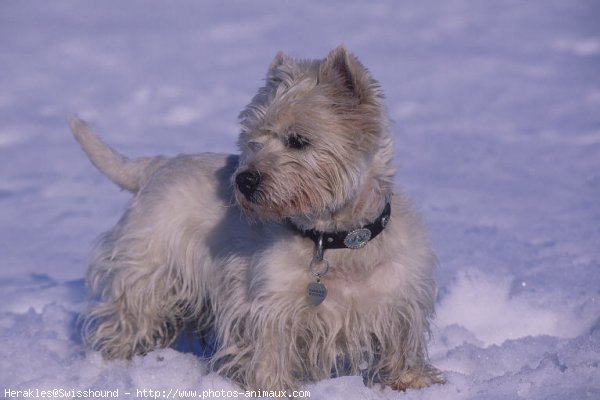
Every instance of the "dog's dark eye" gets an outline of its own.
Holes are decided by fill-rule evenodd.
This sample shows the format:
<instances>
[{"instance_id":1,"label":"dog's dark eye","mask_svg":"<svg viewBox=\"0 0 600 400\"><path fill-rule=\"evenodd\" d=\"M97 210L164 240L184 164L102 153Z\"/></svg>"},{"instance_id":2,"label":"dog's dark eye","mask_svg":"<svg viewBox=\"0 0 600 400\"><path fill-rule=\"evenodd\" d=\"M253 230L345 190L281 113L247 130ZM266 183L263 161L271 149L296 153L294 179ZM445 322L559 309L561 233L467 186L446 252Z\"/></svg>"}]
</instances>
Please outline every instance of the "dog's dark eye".
<instances>
[{"instance_id":1,"label":"dog's dark eye","mask_svg":"<svg viewBox=\"0 0 600 400\"><path fill-rule=\"evenodd\" d=\"M295 149L302 149L306 147L310 144L308 140L304 137L303 136L294 134L295 135L291 135L287 138L286 143L287 147Z\"/></svg>"}]
</instances>

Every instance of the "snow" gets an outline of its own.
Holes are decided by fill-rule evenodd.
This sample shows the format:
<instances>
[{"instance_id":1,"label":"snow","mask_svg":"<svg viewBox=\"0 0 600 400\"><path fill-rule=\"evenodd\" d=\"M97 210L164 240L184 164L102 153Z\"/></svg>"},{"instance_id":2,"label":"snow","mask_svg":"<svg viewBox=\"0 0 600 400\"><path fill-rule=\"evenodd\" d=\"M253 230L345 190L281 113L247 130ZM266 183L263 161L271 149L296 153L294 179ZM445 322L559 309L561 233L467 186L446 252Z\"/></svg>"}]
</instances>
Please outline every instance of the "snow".
<instances>
[{"instance_id":1,"label":"snow","mask_svg":"<svg viewBox=\"0 0 600 400\"><path fill-rule=\"evenodd\" d=\"M399 185L410 194L429 227L440 262L438 278L440 289L429 357L445 373L447 384L403 393L364 387L359 377L339 377L306 386L314 399L600 399L600 42L600 4L583 0L358 2L350 1L257 2L57 1L0 2L0 354L0 397L11 397L9 390L119 390L120 398L135 398L137 389L215 391L234 391L240 388L214 374L208 374L202 358L168 348L126 362L106 362L95 352L84 352L76 333L76 317L87 299L83 280L88 256L96 237L115 223L129 198L93 169L68 132L65 118L75 112L91 122L106 141L130 156L206 151L235 152L236 116L253 95L277 50L306 59L320 57L342 42L366 64L384 88L396 138Z\"/></svg>"}]
</instances>

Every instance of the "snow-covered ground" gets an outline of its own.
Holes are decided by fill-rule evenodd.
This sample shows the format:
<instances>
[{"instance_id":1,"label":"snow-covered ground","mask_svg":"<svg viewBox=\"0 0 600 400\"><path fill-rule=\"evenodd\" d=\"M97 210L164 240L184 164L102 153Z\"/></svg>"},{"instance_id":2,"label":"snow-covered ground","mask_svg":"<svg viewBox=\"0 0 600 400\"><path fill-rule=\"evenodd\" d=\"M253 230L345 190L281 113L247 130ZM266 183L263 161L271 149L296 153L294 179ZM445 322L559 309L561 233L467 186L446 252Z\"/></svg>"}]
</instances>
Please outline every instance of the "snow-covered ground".
<instances>
[{"instance_id":1,"label":"snow-covered ground","mask_svg":"<svg viewBox=\"0 0 600 400\"><path fill-rule=\"evenodd\" d=\"M236 115L253 95L277 49L299 57L318 58L342 42L367 65L384 88L397 142L398 184L413 197L429 227L440 262L438 277L440 288L431 360L446 373L448 384L404 393L364 387L358 377L341 377L307 386L313 399L600 399L600 3L586 0L357 2L349 1L177 1L56 1L0 1L0 397L10 397L9 389L119 390L122 398L136 398L135 389L237 390L230 382L206 372L203 362L192 354L165 349L128 363L102 361L98 354L83 352L73 322L86 297L82 278L94 239L116 222L128 199L92 167L67 131L66 116L77 113L88 120L109 143L130 156L206 151L235 152Z\"/></svg>"}]
</instances>

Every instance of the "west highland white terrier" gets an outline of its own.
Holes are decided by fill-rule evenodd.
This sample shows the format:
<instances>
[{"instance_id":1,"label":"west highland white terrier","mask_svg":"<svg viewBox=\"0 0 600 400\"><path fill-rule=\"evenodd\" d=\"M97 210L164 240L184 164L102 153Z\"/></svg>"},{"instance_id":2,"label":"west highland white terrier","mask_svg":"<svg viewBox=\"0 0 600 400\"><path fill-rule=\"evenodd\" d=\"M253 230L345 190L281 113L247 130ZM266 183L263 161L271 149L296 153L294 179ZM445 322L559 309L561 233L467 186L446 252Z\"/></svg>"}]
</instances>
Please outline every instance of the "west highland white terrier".
<instances>
[{"instance_id":1,"label":"west highland white terrier","mask_svg":"<svg viewBox=\"0 0 600 400\"><path fill-rule=\"evenodd\" d=\"M357 59L340 45L323 60L296 60L278 52L269 68L266 83L241 114L240 155L202 154L127 159L104 144L80 118L70 119L71 130L95 166L119 186L133 193L133 200L115 227L102 236L86 277L95 300L83 316L84 340L108 359L126 359L171 345L184 327L214 332L218 346L209 366L244 387L257 390L291 390L336 374L362 374L367 384L376 382L401 390L443 382L440 373L427 362L426 348L436 292L434 277L435 260L422 226L405 197L393 188L393 144L383 106L381 88Z\"/></svg>"}]
</instances>

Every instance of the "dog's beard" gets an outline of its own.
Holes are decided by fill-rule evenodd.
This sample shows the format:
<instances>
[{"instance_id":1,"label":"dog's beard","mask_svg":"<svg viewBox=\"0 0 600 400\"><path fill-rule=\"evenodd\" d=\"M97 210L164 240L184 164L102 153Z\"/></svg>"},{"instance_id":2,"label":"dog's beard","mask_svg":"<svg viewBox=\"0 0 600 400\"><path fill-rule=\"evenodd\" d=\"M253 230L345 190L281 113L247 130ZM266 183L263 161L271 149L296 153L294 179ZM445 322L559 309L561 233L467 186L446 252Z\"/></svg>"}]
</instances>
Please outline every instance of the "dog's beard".
<instances>
[{"instance_id":1,"label":"dog's beard","mask_svg":"<svg viewBox=\"0 0 600 400\"><path fill-rule=\"evenodd\" d=\"M309 214L310 207L303 206L303 202L295 197L287 198L283 198L275 196L268 196L263 189L259 189L250 195L246 196L237 190L235 196L237 203L244 214L252 219L282 221L294 216L301 215L305 215Z\"/></svg>"},{"instance_id":2,"label":"dog's beard","mask_svg":"<svg viewBox=\"0 0 600 400\"><path fill-rule=\"evenodd\" d=\"M248 195L243 194L236 187L235 192L235 199L238 205L244 214L251 219L281 221L296 217L311 218L315 215L319 215L329 211L327 207L336 202L329 193L320 193L317 191L310 192L309 190L304 191L296 185L290 185L288 181L286 185L276 185L269 179L265 177L265 181L252 193Z\"/></svg>"},{"instance_id":3,"label":"dog's beard","mask_svg":"<svg viewBox=\"0 0 600 400\"><path fill-rule=\"evenodd\" d=\"M269 204L266 199L266 197L260 189L249 195L245 195L236 190L235 196L236 202L244 214L246 216L251 220L255 219L264 220L282 220L286 218L286 216L282 208L274 204Z\"/></svg>"},{"instance_id":4,"label":"dog's beard","mask_svg":"<svg viewBox=\"0 0 600 400\"><path fill-rule=\"evenodd\" d=\"M236 202L244 213L248 216L255 219L280 221L292 218L300 218L304 220L320 219L340 209L355 197L361 184L360 173L356 165L347 166L334 163L317 163L309 158L306 162L285 162L286 157L266 157L260 163L255 160L251 164L242 163L234 175L233 182ZM235 183L237 175L249 170L254 171L260 176L260 182L252 193L244 193Z\"/></svg>"}]
</instances>

